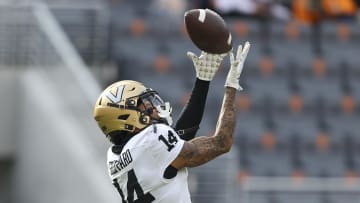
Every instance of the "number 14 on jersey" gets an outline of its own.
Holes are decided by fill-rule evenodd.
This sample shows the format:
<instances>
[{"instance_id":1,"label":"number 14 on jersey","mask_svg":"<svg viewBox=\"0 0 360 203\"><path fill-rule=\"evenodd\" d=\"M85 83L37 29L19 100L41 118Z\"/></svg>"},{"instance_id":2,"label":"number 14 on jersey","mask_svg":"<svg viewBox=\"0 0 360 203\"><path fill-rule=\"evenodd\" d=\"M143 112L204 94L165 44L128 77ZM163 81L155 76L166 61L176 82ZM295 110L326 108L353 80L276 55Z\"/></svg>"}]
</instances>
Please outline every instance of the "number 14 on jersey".
<instances>
[{"instance_id":1,"label":"number 14 on jersey","mask_svg":"<svg viewBox=\"0 0 360 203\"><path fill-rule=\"evenodd\" d=\"M167 151L171 151L175 146L175 145L178 141L177 137L170 131L168 131L168 134L166 139L163 135L161 135L158 137L159 141L163 142L167 147Z\"/></svg>"}]
</instances>

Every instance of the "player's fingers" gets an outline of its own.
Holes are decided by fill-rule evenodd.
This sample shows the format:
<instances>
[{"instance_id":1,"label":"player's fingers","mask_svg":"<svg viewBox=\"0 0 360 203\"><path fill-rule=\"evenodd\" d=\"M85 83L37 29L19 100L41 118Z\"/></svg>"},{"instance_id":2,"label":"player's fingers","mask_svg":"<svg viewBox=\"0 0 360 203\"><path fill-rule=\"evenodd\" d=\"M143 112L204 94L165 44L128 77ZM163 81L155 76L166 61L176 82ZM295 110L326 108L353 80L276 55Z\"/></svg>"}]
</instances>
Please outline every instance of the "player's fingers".
<instances>
[{"instance_id":1,"label":"player's fingers","mask_svg":"<svg viewBox=\"0 0 360 203\"><path fill-rule=\"evenodd\" d=\"M232 53L232 50L230 50L230 51L226 53L220 54L221 58L227 57L226 56L230 53Z\"/></svg>"},{"instance_id":2,"label":"player's fingers","mask_svg":"<svg viewBox=\"0 0 360 203\"><path fill-rule=\"evenodd\" d=\"M239 45L238 48L236 56L236 59L240 59L239 58L242 52L242 45Z\"/></svg>"},{"instance_id":3,"label":"player's fingers","mask_svg":"<svg viewBox=\"0 0 360 203\"><path fill-rule=\"evenodd\" d=\"M248 50L250 47L251 45L247 40L244 47L244 51L246 48Z\"/></svg>"},{"instance_id":4,"label":"player's fingers","mask_svg":"<svg viewBox=\"0 0 360 203\"><path fill-rule=\"evenodd\" d=\"M191 52L187 52L187 55L194 63L198 58L195 54Z\"/></svg>"},{"instance_id":5,"label":"player's fingers","mask_svg":"<svg viewBox=\"0 0 360 203\"><path fill-rule=\"evenodd\" d=\"M235 59L234 60L234 55L231 51L230 56L230 63L232 64L233 63Z\"/></svg>"},{"instance_id":6,"label":"player's fingers","mask_svg":"<svg viewBox=\"0 0 360 203\"><path fill-rule=\"evenodd\" d=\"M247 41L245 44L244 48L242 52L242 57L245 58L246 58L249 51L250 47L251 46L249 42Z\"/></svg>"},{"instance_id":7,"label":"player's fingers","mask_svg":"<svg viewBox=\"0 0 360 203\"><path fill-rule=\"evenodd\" d=\"M201 59L207 56L210 56L211 54L204 51L201 51L201 53L199 57L197 58Z\"/></svg>"}]
</instances>

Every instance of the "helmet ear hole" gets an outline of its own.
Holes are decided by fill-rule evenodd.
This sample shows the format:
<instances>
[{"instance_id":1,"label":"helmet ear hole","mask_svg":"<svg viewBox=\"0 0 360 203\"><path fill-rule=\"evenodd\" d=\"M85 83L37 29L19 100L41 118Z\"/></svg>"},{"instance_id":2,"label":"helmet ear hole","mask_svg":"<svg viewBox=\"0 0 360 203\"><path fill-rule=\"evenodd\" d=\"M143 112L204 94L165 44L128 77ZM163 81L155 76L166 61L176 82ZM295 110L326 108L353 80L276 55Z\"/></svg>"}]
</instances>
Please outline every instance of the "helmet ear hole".
<instances>
[{"instance_id":1,"label":"helmet ear hole","mask_svg":"<svg viewBox=\"0 0 360 203\"><path fill-rule=\"evenodd\" d=\"M150 123L150 119L149 116L145 115L141 115L139 118L140 123L144 124L145 125L149 124Z\"/></svg>"},{"instance_id":2,"label":"helmet ear hole","mask_svg":"<svg viewBox=\"0 0 360 203\"><path fill-rule=\"evenodd\" d=\"M137 103L136 100L132 99L128 99L130 100L127 100L126 104L129 106L131 106L135 107L136 103Z\"/></svg>"}]
</instances>

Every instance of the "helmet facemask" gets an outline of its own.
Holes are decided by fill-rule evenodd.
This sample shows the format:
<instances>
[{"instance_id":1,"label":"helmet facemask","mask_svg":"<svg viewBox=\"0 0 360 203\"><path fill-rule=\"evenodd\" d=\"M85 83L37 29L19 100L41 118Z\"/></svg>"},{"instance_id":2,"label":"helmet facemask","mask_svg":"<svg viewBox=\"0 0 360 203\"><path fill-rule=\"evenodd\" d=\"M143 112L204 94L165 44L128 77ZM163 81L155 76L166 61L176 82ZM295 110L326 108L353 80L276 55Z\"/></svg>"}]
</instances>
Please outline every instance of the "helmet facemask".
<instances>
[{"instance_id":1,"label":"helmet facemask","mask_svg":"<svg viewBox=\"0 0 360 203\"><path fill-rule=\"evenodd\" d=\"M139 100L143 105L144 103L145 109L144 113L149 116L154 120L160 122L165 123L170 126L173 124L172 115L171 117L172 109L172 108L169 102L164 102L158 94L154 91L150 89L144 93L139 96ZM160 119L155 118L150 115L152 114L154 109L156 110ZM151 106L150 106L146 104L151 104Z\"/></svg>"}]
</instances>

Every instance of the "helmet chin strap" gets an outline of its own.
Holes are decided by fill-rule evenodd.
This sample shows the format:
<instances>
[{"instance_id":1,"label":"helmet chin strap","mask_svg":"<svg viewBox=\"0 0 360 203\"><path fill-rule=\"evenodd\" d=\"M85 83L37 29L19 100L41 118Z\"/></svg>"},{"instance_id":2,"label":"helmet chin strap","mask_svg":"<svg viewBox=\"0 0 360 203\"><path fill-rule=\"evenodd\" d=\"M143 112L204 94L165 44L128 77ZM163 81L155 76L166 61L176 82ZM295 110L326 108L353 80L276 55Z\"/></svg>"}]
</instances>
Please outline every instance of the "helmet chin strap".
<instances>
[{"instance_id":1,"label":"helmet chin strap","mask_svg":"<svg viewBox=\"0 0 360 203\"><path fill-rule=\"evenodd\" d=\"M159 117L162 118L170 127L173 123L173 121L171 115L172 111L172 107L171 107L169 102L165 102L164 104L156 106L155 107L158 112Z\"/></svg>"}]
</instances>

